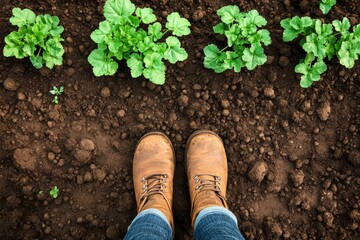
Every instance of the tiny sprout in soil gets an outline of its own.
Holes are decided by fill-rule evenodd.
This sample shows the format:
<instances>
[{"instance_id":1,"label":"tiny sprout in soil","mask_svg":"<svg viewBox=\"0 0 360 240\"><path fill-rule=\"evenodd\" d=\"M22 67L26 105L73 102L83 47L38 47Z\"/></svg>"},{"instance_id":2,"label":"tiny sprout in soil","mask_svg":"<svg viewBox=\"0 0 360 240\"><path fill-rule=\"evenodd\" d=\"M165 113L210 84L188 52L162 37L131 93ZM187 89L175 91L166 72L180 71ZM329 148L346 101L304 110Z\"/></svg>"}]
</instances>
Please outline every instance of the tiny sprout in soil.
<instances>
[{"instance_id":1,"label":"tiny sprout in soil","mask_svg":"<svg viewBox=\"0 0 360 240\"><path fill-rule=\"evenodd\" d=\"M51 197L56 198L57 198L59 194L59 190L57 186L54 186L51 190L49 194L50 194Z\"/></svg>"},{"instance_id":2,"label":"tiny sprout in soil","mask_svg":"<svg viewBox=\"0 0 360 240\"><path fill-rule=\"evenodd\" d=\"M50 92L54 97L52 102L56 104L60 103L59 102L59 101L58 97L61 96L64 91L64 87L62 86L61 85L58 89L55 85L52 90Z\"/></svg>"}]
</instances>

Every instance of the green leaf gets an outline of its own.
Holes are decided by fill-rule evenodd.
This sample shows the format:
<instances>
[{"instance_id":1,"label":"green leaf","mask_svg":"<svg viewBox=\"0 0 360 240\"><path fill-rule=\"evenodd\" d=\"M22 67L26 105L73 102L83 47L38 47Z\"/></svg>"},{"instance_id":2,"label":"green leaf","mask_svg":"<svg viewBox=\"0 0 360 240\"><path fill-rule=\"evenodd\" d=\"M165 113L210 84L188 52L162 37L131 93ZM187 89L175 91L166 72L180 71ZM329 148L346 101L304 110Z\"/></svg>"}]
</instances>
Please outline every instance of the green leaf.
<instances>
[{"instance_id":1,"label":"green leaf","mask_svg":"<svg viewBox=\"0 0 360 240\"><path fill-rule=\"evenodd\" d=\"M147 68L145 69L143 74L145 78L149 79L151 82L157 85L163 85L165 82L165 67L163 64L163 69L157 68Z\"/></svg>"},{"instance_id":2,"label":"green leaf","mask_svg":"<svg viewBox=\"0 0 360 240\"><path fill-rule=\"evenodd\" d=\"M317 61L319 62L316 62L313 66L311 71L314 73L319 74L319 75L325 72L326 72L327 68L326 64L322 61ZM320 80L320 79L321 78L317 79ZM316 81L315 79L314 81Z\"/></svg>"},{"instance_id":3,"label":"green leaf","mask_svg":"<svg viewBox=\"0 0 360 240\"><path fill-rule=\"evenodd\" d=\"M226 24L230 24L234 22L238 17L240 13L239 7L237 6L227 6L223 7L218 10L217 11L217 16L218 14L221 18L222 22L223 22Z\"/></svg>"},{"instance_id":4,"label":"green leaf","mask_svg":"<svg viewBox=\"0 0 360 240\"><path fill-rule=\"evenodd\" d=\"M353 32L355 37L360 39L360 24L356 25L353 27Z\"/></svg>"},{"instance_id":5,"label":"green leaf","mask_svg":"<svg viewBox=\"0 0 360 240\"><path fill-rule=\"evenodd\" d=\"M328 14L328 13L331 9L336 3L336 0L321 0L320 6L320 10L321 10L323 14Z\"/></svg>"},{"instance_id":6,"label":"green leaf","mask_svg":"<svg viewBox=\"0 0 360 240\"><path fill-rule=\"evenodd\" d=\"M250 48L246 48L243 53L242 59L245 63L245 67L246 66L248 70L253 70L256 66L261 65L262 65L266 62L267 58L265 54L264 55L264 51L260 44L256 43L257 44L253 44Z\"/></svg>"},{"instance_id":7,"label":"green leaf","mask_svg":"<svg viewBox=\"0 0 360 240\"><path fill-rule=\"evenodd\" d=\"M295 16L295 17L282 20L280 25L284 28L283 39L286 42L294 40L300 34L304 32L310 27L313 25L313 21L311 18L307 17L303 17L301 18L297 16Z\"/></svg>"},{"instance_id":8,"label":"green leaf","mask_svg":"<svg viewBox=\"0 0 360 240\"><path fill-rule=\"evenodd\" d=\"M213 31L216 33L220 34L224 34L227 27L227 25L221 22L222 23L220 23L213 27Z\"/></svg>"},{"instance_id":9,"label":"green leaf","mask_svg":"<svg viewBox=\"0 0 360 240\"><path fill-rule=\"evenodd\" d=\"M245 34L243 32L241 35L240 31L241 29L237 26L239 25L235 24L227 31L225 31L225 35L227 38L227 40L228 46L232 47L237 41L240 38L238 37Z\"/></svg>"},{"instance_id":10,"label":"green leaf","mask_svg":"<svg viewBox=\"0 0 360 240\"><path fill-rule=\"evenodd\" d=\"M54 198L57 198L58 196L59 190L57 186L54 186L51 190L49 194Z\"/></svg>"},{"instance_id":11,"label":"green leaf","mask_svg":"<svg viewBox=\"0 0 360 240\"><path fill-rule=\"evenodd\" d=\"M112 23L117 23L120 19L122 17L126 18L134 13L136 7L135 6L130 0L107 0L104 6L104 15L107 20Z\"/></svg>"},{"instance_id":12,"label":"green leaf","mask_svg":"<svg viewBox=\"0 0 360 240\"><path fill-rule=\"evenodd\" d=\"M338 20L334 20L332 23L333 27L334 25L335 30L341 33L341 34L345 34L348 33L351 25L349 20L347 18L343 18L342 22Z\"/></svg>"},{"instance_id":13,"label":"green leaf","mask_svg":"<svg viewBox=\"0 0 360 240\"><path fill-rule=\"evenodd\" d=\"M268 30L262 29L257 32L257 33L260 39L264 44L266 46L270 45L272 41L270 36L270 32Z\"/></svg>"},{"instance_id":14,"label":"green leaf","mask_svg":"<svg viewBox=\"0 0 360 240\"><path fill-rule=\"evenodd\" d=\"M106 55L104 51L100 49L94 49L88 58L89 63L93 66L93 71L95 75L95 76L110 75L114 75L116 72L118 68L118 63Z\"/></svg>"},{"instance_id":15,"label":"green leaf","mask_svg":"<svg viewBox=\"0 0 360 240\"><path fill-rule=\"evenodd\" d=\"M288 18L281 21L281 25L284 29L283 35L283 39L286 43L287 42L294 40L300 33L300 32L293 28L290 24L291 19Z\"/></svg>"},{"instance_id":16,"label":"green leaf","mask_svg":"<svg viewBox=\"0 0 360 240\"><path fill-rule=\"evenodd\" d=\"M51 69L56 65L62 65L62 58L58 56L50 55L45 52L43 55L43 59L45 60L45 65L50 69Z\"/></svg>"},{"instance_id":17,"label":"green leaf","mask_svg":"<svg viewBox=\"0 0 360 240\"><path fill-rule=\"evenodd\" d=\"M340 50L338 52L338 56L341 64L344 66L349 69L353 68L355 64L355 60L357 60L357 57L353 54L351 52L352 47L350 42L345 41L343 42L342 42Z\"/></svg>"},{"instance_id":18,"label":"green leaf","mask_svg":"<svg viewBox=\"0 0 360 240\"><path fill-rule=\"evenodd\" d=\"M30 56L30 60L33 65L36 69L39 69L43 67L44 61L43 57L41 56Z\"/></svg>"},{"instance_id":19,"label":"green leaf","mask_svg":"<svg viewBox=\"0 0 360 240\"><path fill-rule=\"evenodd\" d=\"M259 27L265 26L267 23L266 19L264 17L260 16L257 10L252 10L247 13L247 17L249 17L252 23Z\"/></svg>"},{"instance_id":20,"label":"green leaf","mask_svg":"<svg viewBox=\"0 0 360 240\"><path fill-rule=\"evenodd\" d=\"M24 43L23 43L21 34L17 32L13 32L6 36L5 38L5 42L6 44L3 50L3 53L5 57L10 57L14 56L19 59L21 59L27 56L27 55L23 50Z\"/></svg>"},{"instance_id":21,"label":"green leaf","mask_svg":"<svg viewBox=\"0 0 360 240\"><path fill-rule=\"evenodd\" d=\"M238 58L233 59L233 64L234 70L237 74L238 73L241 71L242 67L244 67L244 64L241 58L242 57L238 57Z\"/></svg>"},{"instance_id":22,"label":"green leaf","mask_svg":"<svg viewBox=\"0 0 360 240\"><path fill-rule=\"evenodd\" d=\"M164 84L165 82L165 66L161 59L161 55L155 52L148 54L144 57L145 68L143 72L144 77L148 79L155 84L160 85Z\"/></svg>"},{"instance_id":23,"label":"green leaf","mask_svg":"<svg viewBox=\"0 0 360 240\"><path fill-rule=\"evenodd\" d=\"M53 39L49 39L46 43L45 45L46 45L45 49L47 53L53 56L57 56L60 57L64 54L64 50L61 44L62 43L60 43Z\"/></svg>"},{"instance_id":24,"label":"green leaf","mask_svg":"<svg viewBox=\"0 0 360 240\"><path fill-rule=\"evenodd\" d=\"M64 28L65 27L59 26L55 27L54 26L50 32L50 33L52 36L56 36L61 35L62 32L63 34Z\"/></svg>"},{"instance_id":25,"label":"green leaf","mask_svg":"<svg viewBox=\"0 0 360 240\"><path fill-rule=\"evenodd\" d=\"M13 8L12 12L13 14L13 16L9 20L12 25L16 26L21 27L26 25L35 23L35 20L36 16L33 11L32 11L29 9L25 9L21 10L20 8Z\"/></svg>"},{"instance_id":26,"label":"green leaf","mask_svg":"<svg viewBox=\"0 0 360 240\"><path fill-rule=\"evenodd\" d=\"M189 28L191 24L190 23L187 19L180 17L180 15L176 12L172 13L167 17L167 19L166 28L172 31L174 35L178 36L182 36L190 34L190 28Z\"/></svg>"},{"instance_id":27,"label":"green leaf","mask_svg":"<svg viewBox=\"0 0 360 240\"><path fill-rule=\"evenodd\" d=\"M150 8L137 8L135 12L136 15L140 18L143 23L148 24L155 22L157 19L155 15L153 14L153 10Z\"/></svg>"},{"instance_id":28,"label":"green leaf","mask_svg":"<svg viewBox=\"0 0 360 240\"><path fill-rule=\"evenodd\" d=\"M148 29L148 33L153 39L153 41L156 41L162 38L163 37L163 33L161 32L162 28L161 24L158 22L155 23L151 25L149 25Z\"/></svg>"},{"instance_id":29,"label":"green leaf","mask_svg":"<svg viewBox=\"0 0 360 240\"><path fill-rule=\"evenodd\" d=\"M321 36L319 37L314 33L306 37L306 41L303 45L303 49L308 53L312 53L317 57L321 59L325 58L326 56L326 48L325 46L326 42L326 38L325 38Z\"/></svg>"},{"instance_id":30,"label":"green leaf","mask_svg":"<svg viewBox=\"0 0 360 240\"><path fill-rule=\"evenodd\" d=\"M226 70L226 68L224 65L224 61L226 58L226 54L222 54L219 50L217 46L213 44L209 44L211 45L207 45L204 49L205 58L204 59L204 65L206 68L213 69L216 73L220 73Z\"/></svg>"},{"instance_id":31,"label":"green leaf","mask_svg":"<svg viewBox=\"0 0 360 240\"><path fill-rule=\"evenodd\" d=\"M26 44L23 48L22 50L29 56L35 55L34 54L35 50L35 45L32 43L28 43L30 44Z\"/></svg>"},{"instance_id":32,"label":"green leaf","mask_svg":"<svg viewBox=\"0 0 360 240\"><path fill-rule=\"evenodd\" d=\"M301 87L306 88L310 87L314 81L319 81L321 78L321 74L325 72L327 68L326 64L322 61L318 61L311 67L312 66L305 64L307 63L302 63L298 64L295 68L295 72L298 73L302 74L300 83Z\"/></svg>"},{"instance_id":33,"label":"green leaf","mask_svg":"<svg viewBox=\"0 0 360 240\"><path fill-rule=\"evenodd\" d=\"M92 32L91 36L90 36L92 40L96 43L100 43L104 41L105 41L106 36L112 31L111 23L107 21L102 21L104 22L100 22L99 27L99 28Z\"/></svg>"},{"instance_id":34,"label":"green leaf","mask_svg":"<svg viewBox=\"0 0 360 240\"><path fill-rule=\"evenodd\" d=\"M144 68L143 64L143 60L141 56L139 54L133 53L135 54L131 54L130 58L127 61L127 65L131 70L131 76L134 78L140 77L143 73Z\"/></svg>"},{"instance_id":35,"label":"green leaf","mask_svg":"<svg viewBox=\"0 0 360 240\"><path fill-rule=\"evenodd\" d=\"M187 59L188 55L185 49L181 48L181 44L178 38L170 36L166 40L166 42L168 46L167 50L165 51L164 58L170 62L170 63L174 64L179 61L183 61Z\"/></svg>"},{"instance_id":36,"label":"green leaf","mask_svg":"<svg viewBox=\"0 0 360 240\"><path fill-rule=\"evenodd\" d=\"M310 75L305 75L301 77L300 86L303 88L308 88L312 85L313 81L311 80Z\"/></svg>"},{"instance_id":37,"label":"green leaf","mask_svg":"<svg viewBox=\"0 0 360 240\"><path fill-rule=\"evenodd\" d=\"M244 67L244 63L241 58L241 57L237 52L231 51L227 51L225 52L226 58L224 61L223 66L226 69L234 69L235 72L240 72L242 67Z\"/></svg>"},{"instance_id":38,"label":"green leaf","mask_svg":"<svg viewBox=\"0 0 360 240\"><path fill-rule=\"evenodd\" d=\"M308 74L309 70L307 65L305 63L301 63L295 66L295 71L296 73L300 73L305 75Z\"/></svg>"}]
</instances>

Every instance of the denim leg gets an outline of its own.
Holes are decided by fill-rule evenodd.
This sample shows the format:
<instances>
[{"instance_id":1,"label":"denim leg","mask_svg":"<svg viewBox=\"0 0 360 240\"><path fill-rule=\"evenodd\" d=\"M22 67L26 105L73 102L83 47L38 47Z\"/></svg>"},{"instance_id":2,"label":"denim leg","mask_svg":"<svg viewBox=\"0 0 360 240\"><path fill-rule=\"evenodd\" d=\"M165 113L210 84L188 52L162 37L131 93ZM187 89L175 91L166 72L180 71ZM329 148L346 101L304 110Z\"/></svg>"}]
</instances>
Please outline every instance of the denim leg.
<instances>
[{"instance_id":1,"label":"denim leg","mask_svg":"<svg viewBox=\"0 0 360 240\"><path fill-rule=\"evenodd\" d=\"M234 214L230 211L222 207L211 207L201 210L195 221L194 228L194 239L197 240L236 240L246 240L241 234L238 227L236 218Z\"/></svg>"},{"instance_id":2,"label":"denim leg","mask_svg":"<svg viewBox=\"0 0 360 240\"><path fill-rule=\"evenodd\" d=\"M172 230L169 222L165 216L162 212L156 209L148 209L139 213L128 228L128 231L124 239L127 240L136 240L134 239L143 240L172 240Z\"/></svg>"}]
</instances>

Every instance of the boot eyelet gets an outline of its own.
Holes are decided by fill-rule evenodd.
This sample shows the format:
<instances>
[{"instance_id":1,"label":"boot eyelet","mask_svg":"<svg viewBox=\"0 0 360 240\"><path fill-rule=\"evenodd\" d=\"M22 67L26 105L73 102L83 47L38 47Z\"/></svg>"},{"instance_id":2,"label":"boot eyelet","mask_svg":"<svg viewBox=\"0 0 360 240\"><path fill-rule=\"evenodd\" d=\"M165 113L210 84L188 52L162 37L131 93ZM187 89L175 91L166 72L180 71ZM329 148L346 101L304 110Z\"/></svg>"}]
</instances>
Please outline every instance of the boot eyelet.
<instances>
[{"instance_id":1,"label":"boot eyelet","mask_svg":"<svg viewBox=\"0 0 360 240\"><path fill-rule=\"evenodd\" d=\"M162 176L165 178L167 178L168 177L166 173L165 175Z\"/></svg>"},{"instance_id":2,"label":"boot eyelet","mask_svg":"<svg viewBox=\"0 0 360 240\"><path fill-rule=\"evenodd\" d=\"M195 183L197 183L201 180L197 179L196 178Z\"/></svg>"},{"instance_id":3,"label":"boot eyelet","mask_svg":"<svg viewBox=\"0 0 360 240\"><path fill-rule=\"evenodd\" d=\"M161 186L164 188L166 188L166 185L162 184Z\"/></svg>"},{"instance_id":4,"label":"boot eyelet","mask_svg":"<svg viewBox=\"0 0 360 240\"><path fill-rule=\"evenodd\" d=\"M200 176L196 175L195 174L194 179L196 179Z\"/></svg>"},{"instance_id":5,"label":"boot eyelet","mask_svg":"<svg viewBox=\"0 0 360 240\"><path fill-rule=\"evenodd\" d=\"M142 190L145 190L146 189L146 185L145 184L142 188Z\"/></svg>"},{"instance_id":6,"label":"boot eyelet","mask_svg":"<svg viewBox=\"0 0 360 240\"><path fill-rule=\"evenodd\" d=\"M163 181L165 184L167 182L164 178Z\"/></svg>"},{"instance_id":7,"label":"boot eyelet","mask_svg":"<svg viewBox=\"0 0 360 240\"><path fill-rule=\"evenodd\" d=\"M221 179L218 175L217 178L216 176L217 180L221 180Z\"/></svg>"},{"instance_id":8,"label":"boot eyelet","mask_svg":"<svg viewBox=\"0 0 360 240\"><path fill-rule=\"evenodd\" d=\"M196 186L195 190L198 190L200 187L201 186Z\"/></svg>"},{"instance_id":9,"label":"boot eyelet","mask_svg":"<svg viewBox=\"0 0 360 240\"><path fill-rule=\"evenodd\" d=\"M140 181L145 182L146 180L146 178L142 178L142 180Z\"/></svg>"}]
</instances>

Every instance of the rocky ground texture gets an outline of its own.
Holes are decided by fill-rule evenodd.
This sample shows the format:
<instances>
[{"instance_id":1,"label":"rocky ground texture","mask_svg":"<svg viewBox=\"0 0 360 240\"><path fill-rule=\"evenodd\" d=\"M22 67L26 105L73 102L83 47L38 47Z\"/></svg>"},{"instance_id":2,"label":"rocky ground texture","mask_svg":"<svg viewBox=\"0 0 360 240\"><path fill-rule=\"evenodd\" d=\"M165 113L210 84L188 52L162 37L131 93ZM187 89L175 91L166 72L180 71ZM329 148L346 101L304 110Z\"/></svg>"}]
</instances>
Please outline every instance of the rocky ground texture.
<instances>
[{"instance_id":1,"label":"rocky ground texture","mask_svg":"<svg viewBox=\"0 0 360 240\"><path fill-rule=\"evenodd\" d=\"M133 1L137 6L152 7L161 21L170 13L176 11L191 21L192 34L181 39L189 54L189 59L175 65L167 65L167 83L157 87L142 78L132 80L124 62L116 76L95 78L86 58L95 46L89 36L103 18L102 13L104 1L3 0L0 9L0 49L4 47L3 39L13 29L8 21L13 7L30 8L36 12L58 15L65 30L63 34L65 50L64 65L53 70L35 70L27 59L21 60L0 56L0 233L0 239L118 239L124 236L128 226L136 214L132 180L132 157L137 142L142 135L150 131L163 131L175 145L177 161L175 177L174 212L176 227L176 239L190 239L192 235L190 224L190 206L184 166L184 149L187 139L192 132L199 129L209 129L218 133L224 140L229 162L228 201L229 207L239 219L239 227L247 239L360 239L360 140L359 136L360 110L360 62L351 70L345 69L335 60L328 63L328 70L321 81L308 90L299 88L299 76L294 73L294 67L304 54L297 43L283 43L280 19L297 15L323 19L327 21L348 17L353 25L360 23L360 1L341 0L327 16L321 15L317 0L268 0L240 1L187 0ZM229 71L222 74L217 74L203 67L203 46L222 42L211 30L218 21L216 9L229 4L237 4L244 12L255 8L268 19L273 44L266 48L268 63L250 72L244 70L239 75ZM60 104L54 105L49 91L55 86L65 86L65 93L59 98ZM58 199L52 199L48 192L55 184L60 190Z\"/></svg>"}]
</instances>

